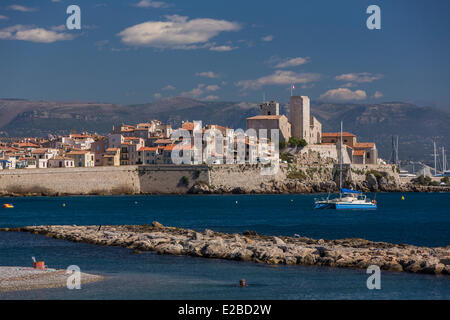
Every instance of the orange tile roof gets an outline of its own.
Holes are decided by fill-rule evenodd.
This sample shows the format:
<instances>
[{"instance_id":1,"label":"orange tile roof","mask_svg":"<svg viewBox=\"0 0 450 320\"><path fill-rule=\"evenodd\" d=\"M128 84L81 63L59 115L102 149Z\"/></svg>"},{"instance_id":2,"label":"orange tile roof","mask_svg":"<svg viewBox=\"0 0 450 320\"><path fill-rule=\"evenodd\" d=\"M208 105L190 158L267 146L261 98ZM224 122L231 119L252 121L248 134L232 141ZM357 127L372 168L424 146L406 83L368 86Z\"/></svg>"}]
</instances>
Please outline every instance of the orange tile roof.
<instances>
[{"instance_id":1,"label":"orange tile roof","mask_svg":"<svg viewBox=\"0 0 450 320\"><path fill-rule=\"evenodd\" d=\"M18 148L29 147L39 147L38 145L28 142L23 142L25 143L20 143L16 144L20 147Z\"/></svg>"},{"instance_id":2,"label":"orange tile roof","mask_svg":"<svg viewBox=\"0 0 450 320\"><path fill-rule=\"evenodd\" d=\"M164 151L172 151L175 147L175 145L169 145L165 147L164 146Z\"/></svg>"},{"instance_id":3,"label":"orange tile roof","mask_svg":"<svg viewBox=\"0 0 450 320\"><path fill-rule=\"evenodd\" d=\"M139 151L157 151L158 149L158 147L143 147L138 150Z\"/></svg>"},{"instance_id":4,"label":"orange tile roof","mask_svg":"<svg viewBox=\"0 0 450 320\"><path fill-rule=\"evenodd\" d=\"M77 134L71 134L71 136L70 134L71 138L90 138L90 137L89 135Z\"/></svg>"},{"instance_id":5,"label":"orange tile roof","mask_svg":"<svg viewBox=\"0 0 450 320\"><path fill-rule=\"evenodd\" d=\"M154 142L156 144L171 144L172 142L172 140L170 139L159 139Z\"/></svg>"},{"instance_id":6,"label":"orange tile roof","mask_svg":"<svg viewBox=\"0 0 450 320\"><path fill-rule=\"evenodd\" d=\"M186 145L172 145L164 147L164 151L173 151L176 147L177 149L177 151L182 150L192 150L192 146Z\"/></svg>"},{"instance_id":7,"label":"orange tile roof","mask_svg":"<svg viewBox=\"0 0 450 320\"><path fill-rule=\"evenodd\" d=\"M192 122L186 122L182 124L182 129L189 130L194 130L194 123Z\"/></svg>"},{"instance_id":8,"label":"orange tile roof","mask_svg":"<svg viewBox=\"0 0 450 320\"><path fill-rule=\"evenodd\" d=\"M124 137L125 140L138 140L141 138L135 137Z\"/></svg>"},{"instance_id":9,"label":"orange tile roof","mask_svg":"<svg viewBox=\"0 0 450 320\"><path fill-rule=\"evenodd\" d=\"M354 144L354 148L373 148L375 147L375 143L371 142L367 142L369 143L356 143Z\"/></svg>"},{"instance_id":10,"label":"orange tile roof","mask_svg":"<svg viewBox=\"0 0 450 320\"><path fill-rule=\"evenodd\" d=\"M68 155L80 155L85 154L91 152L87 150L75 150L71 151L65 154Z\"/></svg>"},{"instance_id":11,"label":"orange tile roof","mask_svg":"<svg viewBox=\"0 0 450 320\"><path fill-rule=\"evenodd\" d=\"M340 132L332 132L330 133L322 133L322 137L340 137ZM343 134L342 135L346 137L357 137L353 134L348 132L343 132Z\"/></svg>"},{"instance_id":12,"label":"orange tile roof","mask_svg":"<svg viewBox=\"0 0 450 320\"><path fill-rule=\"evenodd\" d=\"M363 156L365 155L365 151L363 150L356 150L353 152L353 156Z\"/></svg>"}]
</instances>

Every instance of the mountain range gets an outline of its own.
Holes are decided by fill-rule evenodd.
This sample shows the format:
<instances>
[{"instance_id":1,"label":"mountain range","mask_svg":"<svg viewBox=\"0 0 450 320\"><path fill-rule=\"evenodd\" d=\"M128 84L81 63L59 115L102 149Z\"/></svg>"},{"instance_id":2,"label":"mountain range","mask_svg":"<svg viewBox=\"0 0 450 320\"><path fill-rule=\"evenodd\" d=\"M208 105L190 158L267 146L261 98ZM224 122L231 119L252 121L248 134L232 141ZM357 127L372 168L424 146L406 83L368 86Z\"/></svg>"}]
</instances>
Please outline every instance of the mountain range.
<instances>
[{"instance_id":1,"label":"mountain range","mask_svg":"<svg viewBox=\"0 0 450 320\"><path fill-rule=\"evenodd\" d=\"M74 127L77 132L87 131L105 134L111 131L113 125L124 123L131 124L157 119L176 127L180 126L182 121L202 120L204 124L218 124L235 128L246 128L246 117L260 114L258 103L222 101L200 101L184 97L173 97L146 104L128 105L103 103L36 101L17 99L0 99L0 136L15 137L45 137L49 134L68 134ZM450 149L450 113L444 110L401 102L389 102L374 104L330 103L312 101L311 111L322 123L324 132L339 132L340 120L344 122L344 130L357 134L359 142L376 142L380 156L386 159L390 159L392 135L399 135L399 155L401 160L432 161L433 141L439 146L445 145L446 150ZM288 103L281 103L280 112L288 115Z\"/></svg>"}]
</instances>

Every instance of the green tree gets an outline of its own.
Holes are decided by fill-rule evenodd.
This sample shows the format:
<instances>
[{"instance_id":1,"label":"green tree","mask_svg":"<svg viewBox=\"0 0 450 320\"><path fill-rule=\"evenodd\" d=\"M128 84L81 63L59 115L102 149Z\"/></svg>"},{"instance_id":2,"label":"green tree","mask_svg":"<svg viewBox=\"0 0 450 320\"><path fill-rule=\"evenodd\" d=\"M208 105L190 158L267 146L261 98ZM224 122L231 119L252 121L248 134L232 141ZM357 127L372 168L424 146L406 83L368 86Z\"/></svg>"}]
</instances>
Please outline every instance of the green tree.
<instances>
[{"instance_id":1,"label":"green tree","mask_svg":"<svg viewBox=\"0 0 450 320\"><path fill-rule=\"evenodd\" d=\"M294 138L296 137L291 137L288 142L289 146L292 147L304 147L308 144L307 143L304 139Z\"/></svg>"}]
</instances>

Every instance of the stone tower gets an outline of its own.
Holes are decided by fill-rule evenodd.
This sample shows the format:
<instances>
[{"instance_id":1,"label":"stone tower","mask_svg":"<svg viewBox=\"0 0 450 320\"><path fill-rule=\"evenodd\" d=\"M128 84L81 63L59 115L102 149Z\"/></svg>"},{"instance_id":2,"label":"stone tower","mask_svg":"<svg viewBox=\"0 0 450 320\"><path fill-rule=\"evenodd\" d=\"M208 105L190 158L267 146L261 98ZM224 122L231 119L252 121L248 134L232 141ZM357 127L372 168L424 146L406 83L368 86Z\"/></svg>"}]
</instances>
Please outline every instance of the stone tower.
<instances>
[{"instance_id":1,"label":"stone tower","mask_svg":"<svg viewBox=\"0 0 450 320\"><path fill-rule=\"evenodd\" d=\"M290 101L290 114L291 132L293 137L306 140L306 142L310 143L310 101L309 97L305 96L291 96Z\"/></svg>"},{"instance_id":2,"label":"stone tower","mask_svg":"<svg viewBox=\"0 0 450 320\"><path fill-rule=\"evenodd\" d=\"M260 105L261 113L261 115L279 115L279 103L275 101L271 101L269 102L265 102Z\"/></svg>"}]
</instances>

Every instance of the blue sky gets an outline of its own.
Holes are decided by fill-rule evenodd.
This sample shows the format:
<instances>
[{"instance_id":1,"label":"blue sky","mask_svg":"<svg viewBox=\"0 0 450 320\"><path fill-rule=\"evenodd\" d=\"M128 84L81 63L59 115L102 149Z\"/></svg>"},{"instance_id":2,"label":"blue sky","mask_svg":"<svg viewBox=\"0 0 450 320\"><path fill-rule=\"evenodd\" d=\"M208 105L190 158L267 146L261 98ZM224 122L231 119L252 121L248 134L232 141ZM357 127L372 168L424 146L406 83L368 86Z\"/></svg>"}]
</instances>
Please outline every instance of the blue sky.
<instances>
[{"instance_id":1,"label":"blue sky","mask_svg":"<svg viewBox=\"0 0 450 320\"><path fill-rule=\"evenodd\" d=\"M450 104L450 1L378 1L352 0L278 1L192 0L188 1L112 0L2 0L0 4L0 97L66 101L71 100L122 103L144 103L171 96L182 95L204 100L260 101L264 92L267 99L288 100L292 81L296 82L295 94L309 96L314 100L346 102L418 101ZM81 7L82 30L66 30L65 25L67 17L66 8L73 3ZM371 3L381 7L381 30L368 30L366 26L366 9Z\"/></svg>"}]
</instances>

